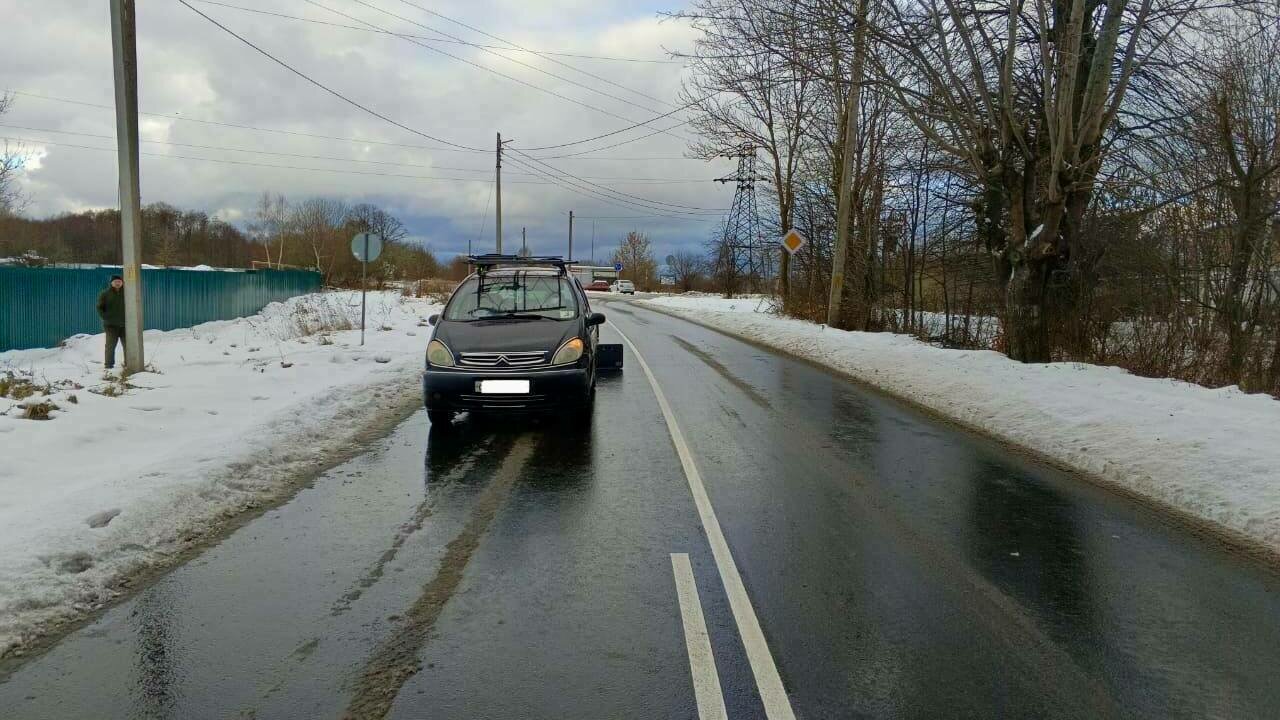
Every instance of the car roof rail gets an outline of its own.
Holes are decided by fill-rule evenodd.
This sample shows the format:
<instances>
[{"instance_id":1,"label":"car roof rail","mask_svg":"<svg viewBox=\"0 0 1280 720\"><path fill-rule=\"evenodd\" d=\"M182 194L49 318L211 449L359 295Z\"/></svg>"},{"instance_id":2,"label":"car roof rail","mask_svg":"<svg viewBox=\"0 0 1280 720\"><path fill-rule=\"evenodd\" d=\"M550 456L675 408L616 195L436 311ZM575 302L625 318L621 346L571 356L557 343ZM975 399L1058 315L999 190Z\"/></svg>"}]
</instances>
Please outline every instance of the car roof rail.
<instances>
[{"instance_id":1,"label":"car roof rail","mask_svg":"<svg viewBox=\"0 0 1280 720\"><path fill-rule=\"evenodd\" d=\"M467 259L468 264L476 267L478 271L482 274L488 270L499 267L517 267L552 266L558 268L561 274L566 274L566 267L574 261L558 256L524 256L494 253L496 254L470 255Z\"/></svg>"}]
</instances>

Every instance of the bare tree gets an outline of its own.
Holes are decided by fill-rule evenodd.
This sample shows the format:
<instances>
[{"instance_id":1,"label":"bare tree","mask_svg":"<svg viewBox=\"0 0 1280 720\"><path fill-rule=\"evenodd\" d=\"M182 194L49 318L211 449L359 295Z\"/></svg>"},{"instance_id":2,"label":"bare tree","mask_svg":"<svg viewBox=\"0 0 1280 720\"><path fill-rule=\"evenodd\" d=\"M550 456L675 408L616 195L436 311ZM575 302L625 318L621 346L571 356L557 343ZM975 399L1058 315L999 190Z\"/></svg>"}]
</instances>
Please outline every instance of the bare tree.
<instances>
[{"instance_id":1,"label":"bare tree","mask_svg":"<svg viewBox=\"0 0 1280 720\"><path fill-rule=\"evenodd\" d=\"M19 213L25 204L25 198L17 186L17 176L24 166L25 156L20 146L12 146L5 140L3 146L0 150L0 216L11 216ZM0 117L4 116L13 105L13 95L0 95Z\"/></svg>"},{"instance_id":2,"label":"bare tree","mask_svg":"<svg viewBox=\"0 0 1280 720\"><path fill-rule=\"evenodd\" d=\"M890 68L883 53L869 56L878 83L894 96L898 108L938 147L963 162L981 190L974 200L979 229L1006 293L1004 325L1008 355L1030 363L1050 360L1051 288L1059 274L1072 272L1073 253L1080 247L1085 219L1108 155L1116 146L1112 136L1133 86L1157 66L1165 73L1178 62L1174 52L1201 10L1216 0L1050 0L981 2L977 0L883 0L889 16L876 29L877 40L911 72Z\"/></svg>"},{"instance_id":3,"label":"bare tree","mask_svg":"<svg viewBox=\"0 0 1280 720\"><path fill-rule=\"evenodd\" d=\"M1280 207L1280 70L1280 29L1269 23L1261 28L1244 28L1221 39L1220 57L1198 118L1198 136L1204 148L1203 160L1217 168L1233 217L1226 245L1226 261L1217 303L1218 319L1227 336L1226 370L1229 379L1240 381L1261 314L1263 299L1275 290L1270 287L1275 253L1271 225Z\"/></svg>"},{"instance_id":4,"label":"bare tree","mask_svg":"<svg viewBox=\"0 0 1280 720\"><path fill-rule=\"evenodd\" d=\"M705 263L703 257L697 253L689 250L679 250L668 258L668 266L678 287L685 292L692 290L703 272Z\"/></svg>"},{"instance_id":5,"label":"bare tree","mask_svg":"<svg viewBox=\"0 0 1280 720\"><path fill-rule=\"evenodd\" d=\"M657 266L651 247L651 242L644 234L637 231L631 231L624 237L612 258L614 263L620 263L624 266L620 277L631 279L639 290L650 290L655 286Z\"/></svg>"},{"instance_id":6,"label":"bare tree","mask_svg":"<svg viewBox=\"0 0 1280 720\"><path fill-rule=\"evenodd\" d=\"M701 137L690 149L696 157L709 158L738 155L746 148L763 150L775 201L779 235L790 231L804 142L812 119L813 77L802 66L771 50L771 42L795 43L807 31L800 17L784 11L788 4L779 0L697 0L690 9L674 15L691 21L700 34L694 45L694 52L687 56L691 73L682 93L682 101L691 105L693 127ZM790 283L790 254L780 250L779 287L785 305Z\"/></svg>"},{"instance_id":7,"label":"bare tree","mask_svg":"<svg viewBox=\"0 0 1280 720\"><path fill-rule=\"evenodd\" d=\"M308 262L313 263L313 267L322 274L326 283L331 281L335 265L341 258L345 259L350 253L346 251L344 234L347 206L340 200L316 197L308 199L294 206L290 212L288 225L291 231L297 235L309 252Z\"/></svg>"},{"instance_id":8,"label":"bare tree","mask_svg":"<svg viewBox=\"0 0 1280 720\"><path fill-rule=\"evenodd\" d=\"M387 243L397 243L403 241L408 235L408 231L400 220L383 209L368 203L354 205L348 212L346 221L362 232L371 232L381 236Z\"/></svg>"},{"instance_id":9,"label":"bare tree","mask_svg":"<svg viewBox=\"0 0 1280 720\"><path fill-rule=\"evenodd\" d=\"M248 227L249 234L263 246L268 267L272 265L271 249L274 244L276 250L276 257L274 263L278 265L283 263L286 230L289 217L287 201L282 194L273 194L269 191L264 191L256 204L253 217Z\"/></svg>"}]
</instances>

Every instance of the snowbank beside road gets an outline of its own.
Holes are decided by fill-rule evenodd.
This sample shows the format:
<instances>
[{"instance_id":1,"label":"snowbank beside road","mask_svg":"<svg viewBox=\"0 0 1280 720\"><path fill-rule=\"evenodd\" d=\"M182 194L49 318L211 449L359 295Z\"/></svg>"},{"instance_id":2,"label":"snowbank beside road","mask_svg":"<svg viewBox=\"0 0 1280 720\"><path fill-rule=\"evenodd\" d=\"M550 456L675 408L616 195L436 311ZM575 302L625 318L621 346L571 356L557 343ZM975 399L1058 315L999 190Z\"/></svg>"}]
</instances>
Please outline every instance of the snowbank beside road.
<instances>
[{"instance_id":1,"label":"snowbank beside road","mask_svg":"<svg viewBox=\"0 0 1280 720\"><path fill-rule=\"evenodd\" d=\"M62 348L0 352L0 378L8 374L29 378L46 391L20 401L0 398L0 658L44 624L68 618L110 597L120 580L183 549L237 513L288 490L290 482L354 440L388 410L416 399L423 354L431 331L424 319L439 306L389 293L370 293L366 346L359 347L360 293L343 292L310 295L271 305L255 316L171 331L147 331L147 363L157 370L132 376L126 386L103 377L101 335L72 337ZM49 421L21 419L21 405L47 402L57 407Z\"/></svg>"},{"instance_id":2,"label":"snowbank beside road","mask_svg":"<svg viewBox=\"0 0 1280 720\"><path fill-rule=\"evenodd\" d=\"M1119 368L1073 363L1023 365L995 352L940 349L904 335L842 331L772 314L757 300L726 300L716 297L671 296L639 301L822 364L993 435L1082 470L1163 505L1201 519L1280 553L1280 402L1264 395L1246 394L1233 387L1210 389L1179 381L1136 377Z\"/></svg>"}]
</instances>

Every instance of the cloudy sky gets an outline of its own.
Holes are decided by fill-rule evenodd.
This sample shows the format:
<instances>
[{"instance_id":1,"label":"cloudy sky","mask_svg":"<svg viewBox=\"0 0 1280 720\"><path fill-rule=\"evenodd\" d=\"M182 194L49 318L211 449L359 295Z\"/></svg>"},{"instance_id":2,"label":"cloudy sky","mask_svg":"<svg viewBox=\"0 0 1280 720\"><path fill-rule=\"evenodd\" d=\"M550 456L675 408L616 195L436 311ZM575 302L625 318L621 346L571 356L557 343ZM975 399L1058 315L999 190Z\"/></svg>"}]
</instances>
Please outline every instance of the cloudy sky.
<instances>
[{"instance_id":1,"label":"cloudy sky","mask_svg":"<svg viewBox=\"0 0 1280 720\"><path fill-rule=\"evenodd\" d=\"M732 199L732 188L710 181L733 170L730 164L684 159L689 134L681 112L638 129L624 129L674 110L684 69L666 51L688 49L694 36L686 25L658 17L679 4L606 0L190 0L191 6L316 81L410 130L359 109L283 68L176 0L138 0L138 38L143 200L207 211L236 224L245 222L257 197L266 189L296 201L313 195L377 203L397 213L416 239L445 256L468 249L490 252L494 238L492 190L495 132L512 141L502 177L506 249L518 244L523 225L536 252L565 252L569 209L576 212L575 255L587 255L594 223L597 257L606 257L621 235L634 227L651 235L660 259L680 246L701 246ZM12 110L0 120L0 135L29 153L23 181L33 217L116 205L111 43L107 0L0 0L7 31L0 53L0 88L17 92Z\"/></svg>"}]
</instances>

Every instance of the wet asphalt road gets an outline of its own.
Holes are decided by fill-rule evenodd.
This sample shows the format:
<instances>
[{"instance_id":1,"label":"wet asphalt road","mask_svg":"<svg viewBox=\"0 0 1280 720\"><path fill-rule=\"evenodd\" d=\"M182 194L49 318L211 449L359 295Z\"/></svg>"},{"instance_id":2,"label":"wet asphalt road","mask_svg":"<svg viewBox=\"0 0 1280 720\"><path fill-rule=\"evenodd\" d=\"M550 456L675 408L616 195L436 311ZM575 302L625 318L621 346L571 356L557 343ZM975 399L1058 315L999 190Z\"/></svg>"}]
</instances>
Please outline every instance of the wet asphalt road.
<instances>
[{"instance_id":1,"label":"wet asphalt road","mask_svg":"<svg viewBox=\"0 0 1280 720\"><path fill-rule=\"evenodd\" d=\"M462 417L450 433L433 432L420 412L369 450L77 632L0 683L0 718L696 718L698 714L671 554L688 554L728 718L763 718L765 711L728 596L654 393L629 350L625 374L601 380L593 426L578 432L552 422L484 423ZM797 718L1275 718L1280 702L1280 575L1109 493L868 392L825 372L638 306L604 300L597 304L636 345L653 370L688 443Z\"/></svg>"}]
</instances>

